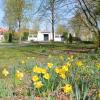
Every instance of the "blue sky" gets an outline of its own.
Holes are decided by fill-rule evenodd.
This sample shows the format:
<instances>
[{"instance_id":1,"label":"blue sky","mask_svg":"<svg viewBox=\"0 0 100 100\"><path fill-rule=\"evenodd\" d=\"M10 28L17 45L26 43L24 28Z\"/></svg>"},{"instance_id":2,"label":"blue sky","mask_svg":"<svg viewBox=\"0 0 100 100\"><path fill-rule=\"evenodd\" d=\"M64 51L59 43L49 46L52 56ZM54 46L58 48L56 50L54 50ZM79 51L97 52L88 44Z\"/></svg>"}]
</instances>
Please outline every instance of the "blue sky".
<instances>
[{"instance_id":1,"label":"blue sky","mask_svg":"<svg viewBox=\"0 0 100 100\"><path fill-rule=\"evenodd\" d=\"M0 27L4 27L4 25L3 25L3 16L4 16L4 11L3 11L3 0L0 0ZM46 22L44 23L44 22L40 23L40 29L42 29L45 30L46 29L46 27L48 28L47 26L49 25L47 24L48 22ZM63 20L63 22L62 23L65 23L66 25L67 21L72 17L72 13L67 14L67 16L66 15L63 15L66 16L67 19L66 20ZM50 28L50 25L49 28ZM67 11L67 9L66 10ZM69 0L70 1L70 0ZM70 7L71 8L71 7ZM47 24L47 25L46 24Z\"/></svg>"},{"instance_id":2,"label":"blue sky","mask_svg":"<svg viewBox=\"0 0 100 100\"><path fill-rule=\"evenodd\" d=\"M4 14L3 9L3 5L2 1L4 0L0 0L0 27L3 27L3 22L2 24Z\"/></svg>"}]
</instances>

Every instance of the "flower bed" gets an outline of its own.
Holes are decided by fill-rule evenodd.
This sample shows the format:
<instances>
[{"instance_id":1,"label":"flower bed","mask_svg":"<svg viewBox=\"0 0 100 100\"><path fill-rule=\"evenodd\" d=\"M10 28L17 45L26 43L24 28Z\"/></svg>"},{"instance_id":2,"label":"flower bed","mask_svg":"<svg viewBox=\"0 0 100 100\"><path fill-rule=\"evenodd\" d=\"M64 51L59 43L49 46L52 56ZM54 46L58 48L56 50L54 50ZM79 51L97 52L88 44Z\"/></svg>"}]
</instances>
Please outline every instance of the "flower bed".
<instances>
[{"instance_id":1,"label":"flower bed","mask_svg":"<svg viewBox=\"0 0 100 100\"><path fill-rule=\"evenodd\" d=\"M53 57L54 56L49 55L46 60L47 60L47 63L42 63L42 64L36 61L36 59L32 57L28 57L22 60L19 60L17 64L12 67L2 69L2 79L4 83L3 85L1 88L2 88L2 92L0 89L0 97L5 98L3 97L9 96L16 97L28 97L32 98L36 97L41 98L47 98L51 100L53 99L56 100L61 100L62 97L65 100L84 100L88 99L92 100L99 100L100 98L100 64L99 60L92 60L90 56L86 55L79 55L75 54L77 55L69 55ZM5 83L10 81L10 85ZM8 93L8 91L11 91L11 93ZM1 81L0 86L2 83ZM6 86L4 84L8 85Z\"/></svg>"}]
</instances>

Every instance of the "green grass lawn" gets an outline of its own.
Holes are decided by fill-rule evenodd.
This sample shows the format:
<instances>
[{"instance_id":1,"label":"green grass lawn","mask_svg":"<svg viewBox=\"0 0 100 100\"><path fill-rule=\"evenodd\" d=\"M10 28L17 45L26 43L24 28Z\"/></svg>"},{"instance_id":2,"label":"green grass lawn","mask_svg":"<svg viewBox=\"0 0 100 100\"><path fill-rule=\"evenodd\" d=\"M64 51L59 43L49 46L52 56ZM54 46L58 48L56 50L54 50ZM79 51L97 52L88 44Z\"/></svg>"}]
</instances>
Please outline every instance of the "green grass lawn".
<instances>
[{"instance_id":1,"label":"green grass lawn","mask_svg":"<svg viewBox=\"0 0 100 100\"><path fill-rule=\"evenodd\" d=\"M44 45L36 45L38 44L34 45L31 45L21 46L17 44L16 46L16 44L6 45L8 44L0 46L0 65L1 67L4 66L15 63L17 59L22 59L26 57L34 57L41 58L41 60L46 56L42 54L44 54L48 55L48 50L53 49L51 48L55 48L53 47L49 45L50 46ZM56 49L58 49L57 47Z\"/></svg>"},{"instance_id":2,"label":"green grass lawn","mask_svg":"<svg viewBox=\"0 0 100 100\"><path fill-rule=\"evenodd\" d=\"M57 54L61 55L60 54L59 52L63 50L65 50L72 49L70 50L81 48L93 48L93 45L90 45L78 44L78 47L77 44L67 44L67 45L63 43L52 43L54 44L48 43L50 44L31 44L25 45L21 44L23 45L13 44L4 44L0 45L0 65L1 67L4 66L15 63L17 59L22 59L29 56L30 57L36 57L38 59L39 57L39 61L43 60L43 58L44 58L50 54L55 55L59 55ZM66 54L64 53L62 52L62 54Z\"/></svg>"},{"instance_id":3,"label":"green grass lawn","mask_svg":"<svg viewBox=\"0 0 100 100\"><path fill-rule=\"evenodd\" d=\"M0 50L0 65L1 65L5 64L3 65L15 63L17 59L21 59L25 57L26 57L30 56L28 57L32 56L30 57L38 56L38 54L34 52L42 52L40 51L44 48L42 47L43 48L39 47L28 46L22 47L17 46L13 47L9 47L8 46L4 47L1 47Z\"/></svg>"}]
</instances>

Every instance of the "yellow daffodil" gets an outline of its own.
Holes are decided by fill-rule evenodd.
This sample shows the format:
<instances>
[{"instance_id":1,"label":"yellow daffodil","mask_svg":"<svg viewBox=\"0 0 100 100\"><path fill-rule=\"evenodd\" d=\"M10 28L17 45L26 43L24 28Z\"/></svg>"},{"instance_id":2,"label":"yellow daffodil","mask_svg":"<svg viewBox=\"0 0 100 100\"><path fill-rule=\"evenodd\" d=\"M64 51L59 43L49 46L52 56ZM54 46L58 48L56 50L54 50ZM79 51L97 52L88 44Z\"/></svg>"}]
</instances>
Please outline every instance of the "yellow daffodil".
<instances>
[{"instance_id":1,"label":"yellow daffodil","mask_svg":"<svg viewBox=\"0 0 100 100\"><path fill-rule=\"evenodd\" d=\"M63 60L64 60L64 58L61 54L60 59Z\"/></svg>"},{"instance_id":2,"label":"yellow daffodil","mask_svg":"<svg viewBox=\"0 0 100 100\"><path fill-rule=\"evenodd\" d=\"M68 55L68 60L73 60L73 57L75 56L71 55L69 57Z\"/></svg>"},{"instance_id":3,"label":"yellow daffodil","mask_svg":"<svg viewBox=\"0 0 100 100\"><path fill-rule=\"evenodd\" d=\"M47 72L45 68L44 70L42 67L41 72L43 74L45 74Z\"/></svg>"},{"instance_id":4,"label":"yellow daffodil","mask_svg":"<svg viewBox=\"0 0 100 100\"><path fill-rule=\"evenodd\" d=\"M52 63L48 63L48 68L52 68L53 64Z\"/></svg>"},{"instance_id":5,"label":"yellow daffodil","mask_svg":"<svg viewBox=\"0 0 100 100\"><path fill-rule=\"evenodd\" d=\"M22 59L21 64L25 64L25 61L23 60Z\"/></svg>"},{"instance_id":6,"label":"yellow daffodil","mask_svg":"<svg viewBox=\"0 0 100 100\"><path fill-rule=\"evenodd\" d=\"M65 65L67 66L65 67L70 67L71 65L70 61L69 63L68 61Z\"/></svg>"},{"instance_id":7,"label":"yellow daffodil","mask_svg":"<svg viewBox=\"0 0 100 100\"><path fill-rule=\"evenodd\" d=\"M35 82L39 80L39 77L37 75L33 75L35 76L32 76L32 81Z\"/></svg>"},{"instance_id":8,"label":"yellow daffodil","mask_svg":"<svg viewBox=\"0 0 100 100\"><path fill-rule=\"evenodd\" d=\"M66 71L64 69L60 68L59 70L59 74L64 74Z\"/></svg>"},{"instance_id":9,"label":"yellow daffodil","mask_svg":"<svg viewBox=\"0 0 100 100\"><path fill-rule=\"evenodd\" d=\"M100 68L100 63L96 64L96 66L99 70Z\"/></svg>"},{"instance_id":10,"label":"yellow daffodil","mask_svg":"<svg viewBox=\"0 0 100 100\"><path fill-rule=\"evenodd\" d=\"M32 59L35 59L35 57L32 57Z\"/></svg>"},{"instance_id":11,"label":"yellow daffodil","mask_svg":"<svg viewBox=\"0 0 100 100\"><path fill-rule=\"evenodd\" d=\"M84 66L83 65L82 61L77 61L76 64L78 67Z\"/></svg>"},{"instance_id":12,"label":"yellow daffodil","mask_svg":"<svg viewBox=\"0 0 100 100\"><path fill-rule=\"evenodd\" d=\"M6 76L10 73L8 72L7 69L4 68L2 72L3 75Z\"/></svg>"},{"instance_id":13,"label":"yellow daffodil","mask_svg":"<svg viewBox=\"0 0 100 100\"><path fill-rule=\"evenodd\" d=\"M60 68L55 68L54 70L58 75L59 71Z\"/></svg>"},{"instance_id":14,"label":"yellow daffodil","mask_svg":"<svg viewBox=\"0 0 100 100\"><path fill-rule=\"evenodd\" d=\"M33 69L33 72L40 74L42 74L40 73L44 74L46 73L46 69L35 66Z\"/></svg>"},{"instance_id":15,"label":"yellow daffodil","mask_svg":"<svg viewBox=\"0 0 100 100\"><path fill-rule=\"evenodd\" d=\"M64 73L59 75L62 79L64 79L66 78L66 76Z\"/></svg>"},{"instance_id":16,"label":"yellow daffodil","mask_svg":"<svg viewBox=\"0 0 100 100\"><path fill-rule=\"evenodd\" d=\"M100 100L100 92L98 95L98 100Z\"/></svg>"},{"instance_id":17,"label":"yellow daffodil","mask_svg":"<svg viewBox=\"0 0 100 100\"><path fill-rule=\"evenodd\" d=\"M28 61L30 58L31 57L27 57Z\"/></svg>"},{"instance_id":18,"label":"yellow daffodil","mask_svg":"<svg viewBox=\"0 0 100 100\"><path fill-rule=\"evenodd\" d=\"M33 72L37 73L41 73L41 69L39 67L35 66L33 69Z\"/></svg>"},{"instance_id":19,"label":"yellow daffodil","mask_svg":"<svg viewBox=\"0 0 100 100\"><path fill-rule=\"evenodd\" d=\"M53 55L49 55L48 58L51 58L52 56Z\"/></svg>"},{"instance_id":20,"label":"yellow daffodil","mask_svg":"<svg viewBox=\"0 0 100 100\"><path fill-rule=\"evenodd\" d=\"M60 77L64 79L66 78L65 71L66 73L67 69L64 65L63 68L55 68L54 72L55 71L58 75L59 74Z\"/></svg>"},{"instance_id":21,"label":"yellow daffodil","mask_svg":"<svg viewBox=\"0 0 100 100\"><path fill-rule=\"evenodd\" d=\"M46 74L45 73L43 77L48 80L50 79L50 75L51 74L47 73Z\"/></svg>"},{"instance_id":22,"label":"yellow daffodil","mask_svg":"<svg viewBox=\"0 0 100 100\"><path fill-rule=\"evenodd\" d=\"M64 93L70 94L71 92L72 94L72 85L68 84L67 84L63 87Z\"/></svg>"},{"instance_id":23,"label":"yellow daffodil","mask_svg":"<svg viewBox=\"0 0 100 100\"><path fill-rule=\"evenodd\" d=\"M100 99L100 91L99 89L97 96L98 100Z\"/></svg>"},{"instance_id":24,"label":"yellow daffodil","mask_svg":"<svg viewBox=\"0 0 100 100\"><path fill-rule=\"evenodd\" d=\"M24 75L22 72L18 71L16 71L16 79L21 80L22 80L22 79Z\"/></svg>"},{"instance_id":25,"label":"yellow daffodil","mask_svg":"<svg viewBox=\"0 0 100 100\"><path fill-rule=\"evenodd\" d=\"M62 65L62 71L63 69L66 73L68 70L68 66L64 65L63 67Z\"/></svg>"},{"instance_id":26,"label":"yellow daffodil","mask_svg":"<svg viewBox=\"0 0 100 100\"><path fill-rule=\"evenodd\" d=\"M35 89L36 88L38 89L41 88L43 85L41 81L36 81L38 82L34 82Z\"/></svg>"},{"instance_id":27,"label":"yellow daffodil","mask_svg":"<svg viewBox=\"0 0 100 100\"><path fill-rule=\"evenodd\" d=\"M100 100L100 94L99 92L98 97Z\"/></svg>"}]
</instances>

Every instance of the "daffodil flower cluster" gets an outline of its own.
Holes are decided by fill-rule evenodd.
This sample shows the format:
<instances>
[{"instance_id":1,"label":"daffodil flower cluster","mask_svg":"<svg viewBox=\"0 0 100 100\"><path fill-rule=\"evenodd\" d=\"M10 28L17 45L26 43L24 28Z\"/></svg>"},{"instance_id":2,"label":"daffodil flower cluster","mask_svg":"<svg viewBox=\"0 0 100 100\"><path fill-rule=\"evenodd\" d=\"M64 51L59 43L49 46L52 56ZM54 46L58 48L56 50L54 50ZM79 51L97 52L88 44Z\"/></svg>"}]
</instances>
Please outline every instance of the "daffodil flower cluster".
<instances>
[{"instance_id":1,"label":"daffodil flower cluster","mask_svg":"<svg viewBox=\"0 0 100 100\"><path fill-rule=\"evenodd\" d=\"M97 63L96 66L99 70L100 68L100 63Z\"/></svg>"},{"instance_id":2,"label":"daffodil flower cluster","mask_svg":"<svg viewBox=\"0 0 100 100\"><path fill-rule=\"evenodd\" d=\"M72 85L71 84L67 84L63 87L64 93L65 93L69 94L73 92Z\"/></svg>"},{"instance_id":3,"label":"daffodil flower cluster","mask_svg":"<svg viewBox=\"0 0 100 100\"><path fill-rule=\"evenodd\" d=\"M35 88L39 88L38 89L42 87L43 85L42 81L40 81L41 77L38 76L41 76L42 73L42 78L46 79L44 80L49 80L51 76L50 75L45 68L42 68L37 66L34 67L33 68L33 73L36 74L32 76L32 80L34 83ZM51 69L51 64L49 62L50 66L49 66Z\"/></svg>"},{"instance_id":4,"label":"daffodil flower cluster","mask_svg":"<svg viewBox=\"0 0 100 100\"><path fill-rule=\"evenodd\" d=\"M21 72L17 70L16 73L16 79L21 80L22 80L22 79L24 76L25 75Z\"/></svg>"},{"instance_id":5,"label":"daffodil flower cluster","mask_svg":"<svg viewBox=\"0 0 100 100\"><path fill-rule=\"evenodd\" d=\"M22 79L24 76L23 72L20 72L18 69L15 74L16 79L21 80L22 80ZM9 74L9 72L5 67L2 72L2 73L6 78Z\"/></svg>"},{"instance_id":6,"label":"daffodil flower cluster","mask_svg":"<svg viewBox=\"0 0 100 100\"><path fill-rule=\"evenodd\" d=\"M83 66L83 62L81 61L76 61L76 65L79 67L82 67Z\"/></svg>"},{"instance_id":7,"label":"daffodil flower cluster","mask_svg":"<svg viewBox=\"0 0 100 100\"><path fill-rule=\"evenodd\" d=\"M66 75L68 71L70 66L71 66L71 63L67 62L67 63L60 68L60 66L58 69L58 67L54 69L57 74L59 74L59 75L62 79L66 79Z\"/></svg>"},{"instance_id":8,"label":"daffodil flower cluster","mask_svg":"<svg viewBox=\"0 0 100 100\"><path fill-rule=\"evenodd\" d=\"M74 58L73 55L71 55L69 56L68 57L66 61L62 55L60 58L61 62L64 59L63 63L60 64L52 63L52 61L45 64L47 65L43 67L41 64L41 66L37 65L32 65L31 70L30 76L29 76L33 87L35 91L37 91L41 92L41 93L45 91L46 92L51 91L49 92L56 90L54 89L59 89L59 90L63 89L63 92L66 94L72 94L74 93L75 95L75 88L82 84L82 85L87 82L88 83L90 81L92 82L93 80L91 81L91 78L92 80L95 74L96 73L93 73L95 67L98 75L98 70L100 70L100 63L96 63L93 67L93 69L89 69L91 68L91 65L86 65L84 60L75 59L75 62L73 58ZM24 80L24 78L26 75L26 73L20 70L15 70L15 72L14 74L16 79L22 81L20 80ZM8 71L5 67L2 71L2 75L5 77L9 76L11 75L10 71ZM20 61L21 65L25 66L26 64L25 60ZM100 98L100 90L98 93L98 97ZM95 82L96 81L98 81L97 75ZM27 57L28 60L30 60L30 57ZM77 85L76 87L74 86ZM82 88L84 89L83 86ZM74 83L75 81L75 85Z\"/></svg>"}]
</instances>

